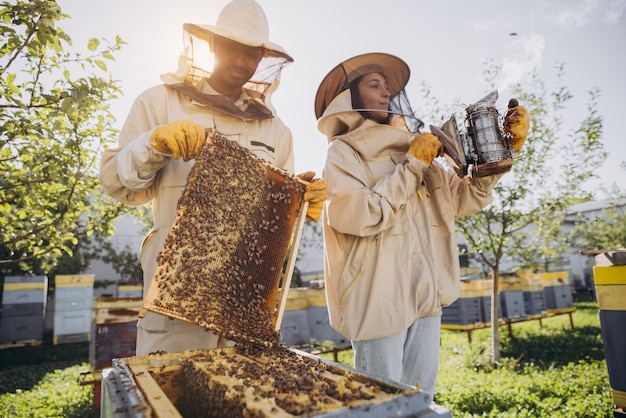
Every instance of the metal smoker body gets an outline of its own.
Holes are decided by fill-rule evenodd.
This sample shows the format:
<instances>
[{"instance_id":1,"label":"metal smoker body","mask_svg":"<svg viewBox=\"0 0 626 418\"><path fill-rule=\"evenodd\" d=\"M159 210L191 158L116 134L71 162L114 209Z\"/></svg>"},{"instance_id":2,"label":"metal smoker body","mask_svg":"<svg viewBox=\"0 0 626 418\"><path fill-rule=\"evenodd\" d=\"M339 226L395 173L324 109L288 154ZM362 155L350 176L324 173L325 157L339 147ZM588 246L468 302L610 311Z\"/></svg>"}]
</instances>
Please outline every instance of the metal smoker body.
<instances>
[{"instance_id":1,"label":"metal smoker body","mask_svg":"<svg viewBox=\"0 0 626 418\"><path fill-rule=\"evenodd\" d=\"M465 133L459 132L454 115L439 128L431 125L430 130L443 142L446 157L459 176L482 177L506 172L511 169L513 162L512 154L507 135L502 132L499 122L499 115L495 105L498 95L497 91L493 91L476 103L465 108L464 115Z\"/></svg>"}]
</instances>

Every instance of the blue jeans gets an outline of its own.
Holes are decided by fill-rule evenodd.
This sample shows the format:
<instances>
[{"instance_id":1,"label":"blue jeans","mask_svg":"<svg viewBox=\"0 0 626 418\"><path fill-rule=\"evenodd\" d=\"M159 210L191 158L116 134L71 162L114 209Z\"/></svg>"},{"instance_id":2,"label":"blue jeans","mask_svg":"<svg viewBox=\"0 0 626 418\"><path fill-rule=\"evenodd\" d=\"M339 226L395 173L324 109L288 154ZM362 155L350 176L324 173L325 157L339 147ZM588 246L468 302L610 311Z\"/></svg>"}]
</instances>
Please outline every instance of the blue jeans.
<instances>
[{"instance_id":1,"label":"blue jeans","mask_svg":"<svg viewBox=\"0 0 626 418\"><path fill-rule=\"evenodd\" d=\"M428 393L433 400L439 362L441 316L419 318L407 329L399 334L378 339L358 341L351 341L354 352L354 368L371 376L412 385L419 384L422 391Z\"/></svg>"}]
</instances>

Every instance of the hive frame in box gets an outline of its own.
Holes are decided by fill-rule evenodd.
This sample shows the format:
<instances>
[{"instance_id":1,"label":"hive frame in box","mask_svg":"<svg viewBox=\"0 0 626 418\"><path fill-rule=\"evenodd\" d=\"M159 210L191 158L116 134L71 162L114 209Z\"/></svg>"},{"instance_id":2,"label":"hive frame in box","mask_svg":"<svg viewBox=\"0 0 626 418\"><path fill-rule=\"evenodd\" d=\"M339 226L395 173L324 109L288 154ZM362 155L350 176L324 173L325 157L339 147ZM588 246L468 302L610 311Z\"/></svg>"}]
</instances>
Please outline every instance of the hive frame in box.
<instances>
[{"instance_id":1,"label":"hive frame in box","mask_svg":"<svg viewBox=\"0 0 626 418\"><path fill-rule=\"evenodd\" d=\"M106 408L114 409L115 418L182 418L183 416L175 405L176 399L181 396L183 390L180 386L169 384L167 380L180 371L184 360L203 353L234 353L235 347L211 350L191 351L183 353L157 354L140 357L113 360L113 366L103 377L104 396ZM305 415L323 418L340 417L362 418L387 416L421 418L447 418L452 416L449 410L431 402L430 396L414 387L400 383L372 377L361 373L349 367L324 359L294 348L288 350L301 356L304 360L324 364L332 374L349 376L364 384L372 384L384 389L384 395L359 404L351 404L347 402L339 408L329 411ZM106 410L102 414L103 418L111 417ZM167 376L164 381L160 379L160 374Z\"/></svg>"}]
</instances>

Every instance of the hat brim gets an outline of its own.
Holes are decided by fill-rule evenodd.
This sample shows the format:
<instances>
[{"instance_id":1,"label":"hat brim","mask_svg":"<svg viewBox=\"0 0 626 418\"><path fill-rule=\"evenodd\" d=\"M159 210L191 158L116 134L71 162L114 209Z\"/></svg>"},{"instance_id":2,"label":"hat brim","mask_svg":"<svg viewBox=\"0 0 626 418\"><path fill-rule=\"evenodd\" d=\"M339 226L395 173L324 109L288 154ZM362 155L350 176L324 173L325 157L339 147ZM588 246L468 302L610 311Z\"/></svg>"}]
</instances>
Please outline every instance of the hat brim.
<instances>
[{"instance_id":1,"label":"hat brim","mask_svg":"<svg viewBox=\"0 0 626 418\"><path fill-rule=\"evenodd\" d=\"M259 41L257 37L252 36L249 32L230 27L230 28L219 27L214 25L201 25L189 23L184 23L184 29L194 36L210 41L213 35L215 35L232 40L241 44L253 47L261 47L265 49L268 56L280 57L289 62L295 61L282 47L269 41Z\"/></svg>"},{"instance_id":2,"label":"hat brim","mask_svg":"<svg viewBox=\"0 0 626 418\"><path fill-rule=\"evenodd\" d=\"M398 94L407 85L410 75L410 70L407 64L401 59L393 55L385 53L366 53L347 59L332 69L325 77L321 83L316 94L315 103L315 112L317 120L321 117L332 100L339 94L349 88L349 84L353 81L350 74L360 75L366 74L358 69L374 64L381 67L388 84L388 87L392 97Z\"/></svg>"}]
</instances>

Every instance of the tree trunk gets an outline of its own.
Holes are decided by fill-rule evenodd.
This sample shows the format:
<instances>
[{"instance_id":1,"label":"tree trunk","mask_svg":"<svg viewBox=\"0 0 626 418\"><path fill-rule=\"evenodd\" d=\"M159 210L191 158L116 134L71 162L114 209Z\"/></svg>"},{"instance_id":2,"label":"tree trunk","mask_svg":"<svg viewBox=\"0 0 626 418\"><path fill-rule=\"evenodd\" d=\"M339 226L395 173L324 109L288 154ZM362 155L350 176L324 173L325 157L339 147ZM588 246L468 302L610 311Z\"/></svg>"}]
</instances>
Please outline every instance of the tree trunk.
<instances>
[{"instance_id":1,"label":"tree trunk","mask_svg":"<svg viewBox=\"0 0 626 418\"><path fill-rule=\"evenodd\" d=\"M491 318L492 340L492 358L494 365L498 364L500 360L500 347L499 324L499 295L498 282L499 272L497 266L493 270L493 277L492 279L493 283L491 305Z\"/></svg>"}]
</instances>

